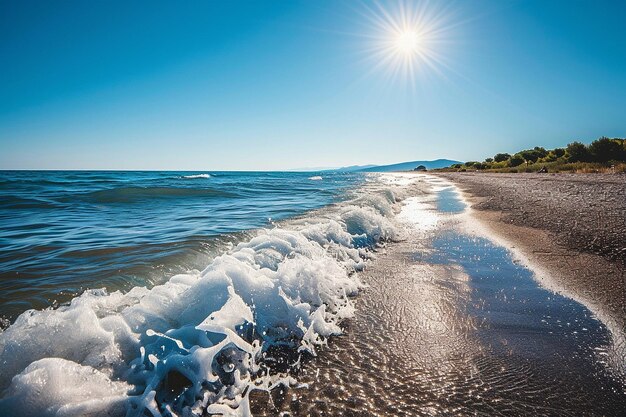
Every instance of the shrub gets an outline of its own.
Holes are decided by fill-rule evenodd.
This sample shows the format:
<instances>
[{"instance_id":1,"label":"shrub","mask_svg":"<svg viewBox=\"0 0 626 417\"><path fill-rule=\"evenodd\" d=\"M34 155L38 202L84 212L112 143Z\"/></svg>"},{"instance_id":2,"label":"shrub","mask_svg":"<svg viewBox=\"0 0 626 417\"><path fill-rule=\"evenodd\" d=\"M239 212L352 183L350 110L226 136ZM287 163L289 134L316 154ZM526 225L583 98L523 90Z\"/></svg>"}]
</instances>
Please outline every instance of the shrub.
<instances>
[{"instance_id":1,"label":"shrub","mask_svg":"<svg viewBox=\"0 0 626 417\"><path fill-rule=\"evenodd\" d=\"M567 145L568 162L588 162L590 159L590 153L587 147L583 144L579 142L573 142Z\"/></svg>"},{"instance_id":2,"label":"shrub","mask_svg":"<svg viewBox=\"0 0 626 417\"><path fill-rule=\"evenodd\" d=\"M493 159L496 162L502 162L506 161L511 158L511 154L510 156L508 153L499 153L495 155Z\"/></svg>"},{"instance_id":3,"label":"shrub","mask_svg":"<svg viewBox=\"0 0 626 417\"><path fill-rule=\"evenodd\" d=\"M538 158L542 158L547 156L548 152L545 148L541 147L534 147L533 150L538 157Z\"/></svg>"},{"instance_id":4,"label":"shrub","mask_svg":"<svg viewBox=\"0 0 626 417\"><path fill-rule=\"evenodd\" d=\"M538 162L543 163L549 162L553 162L557 160L557 157L551 150L546 157L542 158L539 159Z\"/></svg>"},{"instance_id":5,"label":"shrub","mask_svg":"<svg viewBox=\"0 0 626 417\"><path fill-rule=\"evenodd\" d=\"M607 162L613 160L617 160L621 159L623 149L622 145L619 141L603 137L592 142L589 146L589 152L591 156L592 161L597 162Z\"/></svg>"},{"instance_id":6,"label":"shrub","mask_svg":"<svg viewBox=\"0 0 626 417\"><path fill-rule=\"evenodd\" d=\"M563 157L565 154L565 149L561 148L556 148L552 151L557 158Z\"/></svg>"},{"instance_id":7,"label":"shrub","mask_svg":"<svg viewBox=\"0 0 626 417\"><path fill-rule=\"evenodd\" d=\"M523 157L518 154L514 154L516 155L511 156L509 160L509 164L511 167L515 167L521 165L525 161Z\"/></svg>"},{"instance_id":8,"label":"shrub","mask_svg":"<svg viewBox=\"0 0 626 417\"><path fill-rule=\"evenodd\" d=\"M485 162L489 163L493 162L493 158L487 158L486 157Z\"/></svg>"},{"instance_id":9,"label":"shrub","mask_svg":"<svg viewBox=\"0 0 626 417\"><path fill-rule=\"evenodd\" d=\"M536 148L520 151L517 155L521 156L526 162L527 164L531 163L535 163L538 159L546 157L548 153L544 148L540 147L534 147Z\"/></svg>"}]
</instances>

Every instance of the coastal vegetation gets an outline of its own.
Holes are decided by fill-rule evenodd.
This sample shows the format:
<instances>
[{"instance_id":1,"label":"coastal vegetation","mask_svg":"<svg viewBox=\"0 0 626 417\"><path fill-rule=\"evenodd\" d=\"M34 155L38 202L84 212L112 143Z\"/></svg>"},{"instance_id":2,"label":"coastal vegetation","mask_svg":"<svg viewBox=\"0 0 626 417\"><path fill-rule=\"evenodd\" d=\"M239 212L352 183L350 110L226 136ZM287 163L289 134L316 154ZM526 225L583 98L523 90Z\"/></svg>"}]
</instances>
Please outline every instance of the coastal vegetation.
<instances>
[{"instance_id":1,"label":"coastal vegetation","mask_svg":"<svg viewBox=\"0 0 626 417\"><path fill-rule=\"evenodd\" d=\"M626 139L601 137L587 145L577 141L572 142L564 148L547 149L537 146L531 149L522 150L513 154L499 153L482 161L471 161L452 165L448 168L443 169L443 171L479 171L504 172L626 172Z\"/></svg>"}]
</instances>

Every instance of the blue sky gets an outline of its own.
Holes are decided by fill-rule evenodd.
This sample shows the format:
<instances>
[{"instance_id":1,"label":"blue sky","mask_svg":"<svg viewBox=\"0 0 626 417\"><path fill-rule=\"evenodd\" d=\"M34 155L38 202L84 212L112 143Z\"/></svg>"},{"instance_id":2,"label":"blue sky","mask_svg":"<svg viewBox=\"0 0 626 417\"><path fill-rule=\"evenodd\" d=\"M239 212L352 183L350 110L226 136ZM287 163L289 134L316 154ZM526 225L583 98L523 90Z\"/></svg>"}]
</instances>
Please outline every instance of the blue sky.
<instances>
[{"instance_id":1,"label":"blue sky","mask_svg":"<svg viewBox=\"0 0 626 417\"><path fill-rule=\"evenodd\" d=\"M576 139L588 142L602 135L626 137L626 1L508 1L418 2L266 1L117 2L89 1L36 2L0 0L0 169L107 169L262 170L395 162L443 157L462 160L481 159L501 151L513 151L532 146L559 147ZM387 12L395 20L401 9L423 11L434 35L427 45L433 65L418 60L414 72L393 77L393 68L379 65L386 51L373 54L372 49L385 34L373 23Z\"/></svg>"}]
</instances>

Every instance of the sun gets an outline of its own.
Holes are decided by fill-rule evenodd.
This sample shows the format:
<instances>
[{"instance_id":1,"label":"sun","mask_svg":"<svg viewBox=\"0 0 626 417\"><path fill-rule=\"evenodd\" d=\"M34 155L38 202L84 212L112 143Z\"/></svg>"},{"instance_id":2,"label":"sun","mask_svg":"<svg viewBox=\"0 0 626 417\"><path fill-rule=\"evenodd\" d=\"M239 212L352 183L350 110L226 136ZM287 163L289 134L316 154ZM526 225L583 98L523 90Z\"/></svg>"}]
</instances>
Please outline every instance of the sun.
<instances>
[{"instance_id":1,"label":"sun","mask_svg":"<svg viewBox=\"0 0 626 417\"><path fill-rule=\"evenodd\" d=\"M397 34L395 40L394 45L398 52L402 54L409 55L418 54L421 42L420 36L418 32L414 30L406 30Z\"/></svg>"},{"instance_id":2,"label":"sun","mask_svg":"<svg viewBox=\"0 0 626 417\"><path fill-rule=\"evenodd\" d=\"M363 14L366 18L369 26L368 46L364 51L366 60L374 63L370 72L381 70L387 74L390 79L407 82L415 87L419 78L434 74L445 78L443 70L450 68L446 62L446 48L450 46L451 41L453 24L449 9L441 7L441 3L421 2L411 2L404 0L384 6L380 3L374 1L370 7L366 7Z\"/></svg>"}]
</instances>

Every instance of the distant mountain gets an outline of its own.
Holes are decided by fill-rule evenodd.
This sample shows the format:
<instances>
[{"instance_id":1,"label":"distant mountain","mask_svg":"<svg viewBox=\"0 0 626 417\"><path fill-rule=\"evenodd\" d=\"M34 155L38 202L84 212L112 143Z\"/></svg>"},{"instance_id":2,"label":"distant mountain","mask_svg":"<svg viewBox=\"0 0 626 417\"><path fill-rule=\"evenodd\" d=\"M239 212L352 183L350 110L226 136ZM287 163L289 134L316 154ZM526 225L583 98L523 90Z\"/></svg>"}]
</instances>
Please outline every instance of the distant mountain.
<instances>
[{"instance_id":1,"label":"distant mountain","mask_svg":"<svg viewBox=\"0 0 626 417\"><path fill-rule=\"evenodd\" d=\"M348 172L362 171L364 170L374 168L378 165L374 165L370 164L371 165L356 165L338 168L333 171Z\"/></svg>"},{"instance_id":2,"label":"distant mountain","mask_svg":"<svg viewBox=\"0 0 626 417\"><path fill-rule=\"evenodd\" d=\"M448 167L454 164L461 163L463 162L453 160L443 159L436 159L438 160L426 161L413 161L394 164L388 165L374 166L368 167L361 169L356 170L362 172L380 172L403 171L411 171L415 168L421 165L425 166L427 170L442 168Z\"/></svg>"},{"instance_id":3,"label":"distant mountain","mask_svg":"<svg viewBox=\"0 0 626 417\"><path fill-rule=\"evenodd\" d=\"M303 167L299 168L287 169L286 172L315 172L332 171L336 171L341 169L342 168L330 167Z\"/></svg>"},{"instance_id":4,"label":"distant mountain","mask_svg":"<svg viewBox=\"0 0 626 417\"><path fill-rule=\"evenodd\" d=\"M380 172L403 171L411 171L415 168L421 165L425 166L427 170L449 167L451 165L463 162L453 160L443 159L438 159L431 161L416 161L406 162L388 165L376 165L372 164L366 165L359 165L347 166L339 168L305 168L293 169L289 171L310 172L322 172L326 171L341 172Z\"/></svg>"}]
</instances>

